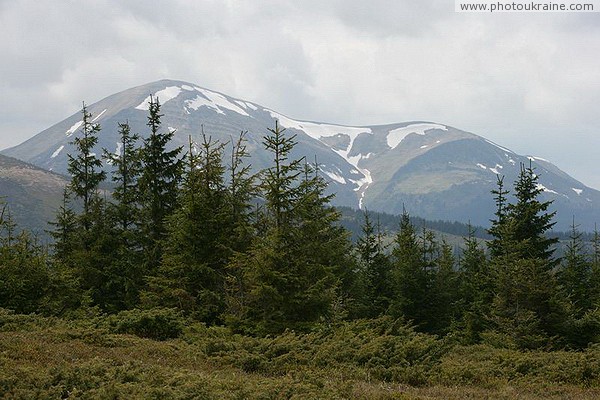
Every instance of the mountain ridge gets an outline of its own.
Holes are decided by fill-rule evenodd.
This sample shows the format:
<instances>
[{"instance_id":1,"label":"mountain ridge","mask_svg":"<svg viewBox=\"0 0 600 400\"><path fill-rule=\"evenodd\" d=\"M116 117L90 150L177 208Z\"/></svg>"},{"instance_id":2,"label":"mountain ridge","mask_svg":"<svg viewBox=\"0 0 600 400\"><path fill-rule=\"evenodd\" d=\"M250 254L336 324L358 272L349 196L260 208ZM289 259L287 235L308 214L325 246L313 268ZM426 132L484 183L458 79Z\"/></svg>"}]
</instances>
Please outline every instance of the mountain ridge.
<instances>
[{"instance_id":1,"label":"mountain ridge","mask_svg":"<svg viewBox=\"0 0 600 400\"><path fill-rule=\"evenodd\" d=\"M198 141L201 127L214 138L226 142L246 129L252 165L257 169L269 166L269 156L262 148L262 139L275 120L297 138L298 143L292 156L318 161L321 173L330 183L330 191L336 193L335 204L392 213L401 212L402 208L423 218L465 221L471 219L473 223L486 226L493 213L493 200L489 192L496 186L496 175L505 175L507 187L517 178L520 164L533 163L539 176L544 199L554 200L554 209L567 216L559 216L559 230L566 230L574 213L584 228L593 229L593 221L600 221L600 193L571 177L549 162L538 157L520 155L481 136L439 123L427 121L409 121L379 125L356 126L294 119L256 103L236 98L183 81L161 80L115 93L87 107L102 128L98 145L112 151L118 151L117 122L129 121L133 130L144 135L148 100L151 93L156 95L162 104L163 128L176 130L173 146L186 145L188 134ZM76 113L19 145L0 152L52 171L66 172L66 155L71 147L69 143L79 127L80 114Z\"/></svg>"}]
</instances>

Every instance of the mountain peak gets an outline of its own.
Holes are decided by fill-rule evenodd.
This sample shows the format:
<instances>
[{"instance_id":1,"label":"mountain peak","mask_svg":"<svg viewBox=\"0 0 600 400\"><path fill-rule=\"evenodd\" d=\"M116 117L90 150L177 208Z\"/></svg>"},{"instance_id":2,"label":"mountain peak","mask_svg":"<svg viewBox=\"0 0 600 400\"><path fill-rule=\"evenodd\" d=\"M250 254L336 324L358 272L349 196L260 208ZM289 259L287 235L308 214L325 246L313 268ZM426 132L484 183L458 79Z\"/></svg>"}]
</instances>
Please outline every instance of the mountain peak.
<instances>
[{"instance_id":1,"label":"mountain peak","mask_svg":"<svg viewBox=\"0 0 600 400\"><path fill-rule=\"evenodd\" d=\"M558 215L570 216L574 214L582 221L600 221L600 193L577 181L546 160L518 155L507 148L476 135L438 122L408 121L385 125L353 126L293 119L271 109L184 81L164 79L119 92L87 107L102 128L99 138L98 154L103 147L111 152L119 152L121 148L117 131L119 122L128 121L134 131L145 137L148 105L151 94L160 100L163 128L176 131L172 146L187 146L188 135L199 141L202 130L224 143L239 135L239 131L248 131L247 146L255 170L269 166L271 156L263 149L262 140L276 119L291 134L295 134L298 144L291 157L318 161L320 172L330 183L329 190L336 193L335 204L395 213L401 212L403 205L411 213L428 219L467 220L480 225L487 225L493 212L493 201L489 193L496 183L496 175L505 175L507 182L514 181L519 173L519 164L532 161L537 170L545 198L553 200L555 209L565 210ZM67 154L73 150L71 142L81 127L81 116L78 112L40 133L26 142L3 153L51 170L64 173L67 169ZM558 228L566 230L570 221L569 216Z\"/></svg>"}]
</instances>

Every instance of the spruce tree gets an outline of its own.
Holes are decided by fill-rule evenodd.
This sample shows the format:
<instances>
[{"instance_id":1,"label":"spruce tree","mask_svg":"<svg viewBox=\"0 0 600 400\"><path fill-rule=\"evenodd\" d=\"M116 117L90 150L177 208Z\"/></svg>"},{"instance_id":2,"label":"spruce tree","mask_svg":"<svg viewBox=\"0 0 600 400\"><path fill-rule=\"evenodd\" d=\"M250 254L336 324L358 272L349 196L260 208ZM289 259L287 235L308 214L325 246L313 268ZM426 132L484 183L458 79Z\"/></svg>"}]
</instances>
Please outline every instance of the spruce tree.
<instances>
[{"instance_id":1,"label":"spruce tree","mask_svg":"<svg viewBox=\"0 0 600 400\"><path fill-rule=\"evenodd\" d=\"M561 264L558 275L558 281L565 296L572 306L572 312L577 318L593 307L592 298L591 282L592 274L592 265L588 260L585 253L585 247L582 236L573 220L569 241L566 246L566 251Z\"/></svg>"},{"instance_id":2,"label":"spruce tree","mask_svg":"<svg viewBox=\"0 0 600 400\"><path fill-rule=\"evenodd\" d=\"M461 301L461 317L460 326L467 343L475 343L479 341L481 333L487 328L487 317L492 299L491 279L489 269L489 264L484 251L475 237L475 231L469 223L469 231L468 236L464 238L462 256L459 263L459 290Z\"/></svg>"},{"instance_id":3,"label":"spruce tree","mask_svg":"<svg viewBox=\"0 0 600 400\"><path fill-rule=\"evenodd\" d=\"M238 290L239 295L230 298L228 320L234 328L260 334L280 332L286 328L297 329L307 329L322 318L328 318L332 315L334 300L340 297L336 272L343 278L344 269L340 262L345 251L349 253L344 234L333 225L340 215L328 206L329 196L323 196L323 178L306 179L301 183L301 160L289 160L289 155L295 144L294 137L287 137L276 121L275 129L269 129L270 134L265 137L264 146L273 156L272 166L263 172L261 188L265 202L265 213L262 219L265 235L256 237L248 252L236 254L230 265L233 277L238 277L231 285Z\"/></svg>"},{"instance_id":4,"label":"spruce tree","mask_svg":"<svg viewBox=\"0 0 600 400\"><path fill-rule=\"evenodd\" d=\"M153 273L160 263L162 255L162 241L166 235L165 218L172 214L176 205L178 187L181 177L183 162L179 157L182 147L167 150L175 131L161 132L161 119L159 99L150 95L148 120L147 125L150 129L150 136L146 138L140 151L141 173L138 181L139 199L139 220L141 243L145 266L147 273Z\"/></svg>"},{"instance_id":5,"label":"spruce tree","mask_svg":"<svg viewBox=\"0 0 600 400\"><path fill-rule=\"evenodd\" d=\"M550 337L562 333L561 324L564 318L564 305L560 298L553 270L556 261L552 256L557 239L548 238L544 235L555 224L551 221L555 213L547 211L552 202L541 202L538 198L543 191L531 165L527 168L521 165L521 172L514 185L515 203L506 204L504 217L490 231L494 236L490 250L492 254L491 265L494 296L491 312L491 320L499 331L516 344L523 347L535 347L546 345Z\"/></svg>"},{"instance_id":6,"label":"spruce tree","mask_svg":"<svg viewBox=\"0 0 600 400\"><path fill-rule=\"evenodd\" d=\"M448 332L452 324L457 320L458 302L459 297L458 276L455 266L456 261L454 255L453 248L444 240L441 241L435 263L435 270L432 277L431 290L430 296L431 300L431 312L428 317L427 326L427 331L437 334L444 334Z\"/></svg>"},{"instance_id":7,"label":"spruce tree","mask_svg":"<svg viewBox=\"0 0 600 400\"><path fill-rule=\"evenodd\" d=\"M403 211L401 218L399 231L396 236L392 253L393 260L392 269L392 278L394 293L391 300L390 313L396 317L403 317L417 325L423 325L427 320L427 304L429 284L429 274L427 270L428 266L424 259L423 247L419 242L415 229L407 212Z\"/></svg>"},{"instance_id":8,"label":"spruce tree","mask_svg":"<svg viewBox=\"0 0 600 400\"><path fill-rule=\"evenodd\" d=\"M156 278L150 280L150 291L146 295L147 300L160 305L180 308L202 321L210 323L218 322L225 305L225 291L224 287L225 267L231 255L227 244L233 232L229 216L231 212L224 180L225 169L222 164L224 145L213 141L203 133L203 141L198 155L194 151L195 147L190 137L187 166L179 198L179 207L167 220L167 234L164 241L164 257Z\"/></svg>"},{"instance_id":9,"label":"spruce tree","mask_svg":"<svg viewBox=\"0 0 600 400\"><path fill-rule=\"evenodd\" d=\"M98 135L101 129L99 124L93 123L93 118L92 114L88 112L87 107L83 102L82 115L81 136L76 136L72 143L75 148L75 155L68 154L68 171L71 176L70 191L74 194L76 199L82 200L83 211L80 217L82 226L84 233L88 232L91 226L90 213L91 204L98 191L99 184L105 179L106 174L102 169L102 160L96 156L94 149L98 141Z\"/></svg>"},{"instance_id":10,"label":"spruce tree","mask_svg":"<svg viewBox=\"0 0 600 400\"><path fill-rule=\"evenodd\" d=\"M371 222L370 213L367 211L364 212L364 221L361 227L362 233L356 245L359 257L359 264L364 277L365 316L376 317L387 312L392 294L392 288L390 283L391 275L391 263L388 255L386 254L382 239L381 227L379 222L375 225Z\"/></svg>"}]
</instances>

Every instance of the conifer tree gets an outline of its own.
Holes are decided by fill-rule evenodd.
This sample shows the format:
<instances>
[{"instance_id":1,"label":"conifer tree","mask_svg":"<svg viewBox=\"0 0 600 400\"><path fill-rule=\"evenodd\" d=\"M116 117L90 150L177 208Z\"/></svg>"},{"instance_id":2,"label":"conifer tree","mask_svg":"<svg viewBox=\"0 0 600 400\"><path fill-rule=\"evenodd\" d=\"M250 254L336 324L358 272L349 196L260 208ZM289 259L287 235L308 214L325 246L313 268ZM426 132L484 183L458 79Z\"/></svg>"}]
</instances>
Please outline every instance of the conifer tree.
<instances>
[{"instance_id":1,"label":"conifer tree","mask_svg":"<svg viewBox=\"0 0 600 400\"><path fill-rule=\"evenodd\" d=\"M359 256L361 268L364 276L366 316L376 317L383 314L387 311L392 293L392 288L390 283L391 275L391 263L389 257L386 253L382 240L381 228L379 222L375 226L371 221L369 211L364 211L364 221L362 225L362 235L358 240L356 246Z\"/></svg>"},{"instance_id":2,"label":"conifer tree","mask_svg":"<svg viewBox=\"0 0 600 400\"><path fill-rule=\"evenodd\" d=\"M116 184L111 196L116 200L111 207L115 216L119 231L125 236L124 239L129 243L135 233L138 209L137 204L139 195L137 186L139 177L141 170L139 151L137 147L137 143L140 135L131 133L131 129L128 122L118 124L119 128L120 144L118 153L112 153L104 148L104 158L113 166L112 181Z\"/></svg>"},{"instance_id":3,"label":"conifer tree","mask_svg":"<svg viewBox=\"0 0 600 400\"><path fill-rule=\"evenodd\" d=\"M341 251L340 244L345 236L331 224L339 218L338 213L328 207L329 197L323 195L322 178L306 179L303 183L298 182L301 175L301 160L289 160L289 155L295 144L294 137L287 137L276 121L275 129L269 129L270 135L265 137L264 146L273 156L272 166L263 172L262 190L265 201L264 236L257 236L247 253L235 255L230 265L232 275L240 278L232 284L241 294L230 299L228 321L236 328L260 334L279 332L286 328L297 329L306 329L320 319L331 315L333 301L339 294L336 273L343 270L339 256L348 249L347 245Z\"/></svg>"},{"instance_id":4,"label":"conifer tree","mask_svg":"<svg viewBox=\"0 0 600 400\"><path fill-rule=\"evenodd\" d=\"M447 333L453 323L457 320L458 302L459 295L458 286L458 275L455 269L455 259L453 249L445 240L442 240L435 263L435 270L433 274L431 286L431 312L428 317L427 326L427 331L438 334L443 334Z\"/></svg>"},{"instance_id":5,"label":"conifer tree","mask_svg":"<svg viewBox=\"0 0 600 400\"><path fill-rule=\"evenodd\" d=\"M547 212L551 202L540 202L538 198L542 191L531 164L527 169L521 164L521 172L514 186L516 202L507 204L503 218L490 233L494 235L493 245L490 249L492 254L491 264L494 296L491 312L491 319L499 331L506 335L518 345L525 347L537 347L548 343L549 337L561 333L561 323L564 319L564 305L558 294L555 276L552 271L556 261L552 257L553 245L558 239L546 238L545 233L555 224L551 221L555 212Z\"/></svg>"},{"instance_id":6,"label":"conifer tree","mask_svg":"<svg viewBox=\"0 0 600 400\"><path fill-rule=\"evenodd\" d=\"M182 147L169 150L167 148L175 131L161 132L161 119L159 99L150 95L148 120L147 124L150 129L150 136L146 138L140 151L141 170L138 182L140 212L139 217L140 235L142 239L142 246L145 267L148 273L153 273L158 266L162 256L162 241L166 235L165 221L166 217L172 214L176 206L178 186L180 182L183 162L179 157Z\"/></svg>"},{"instance_id":7,"label":"conifer tree","mask_svg":"<svg viewBox=\"0 0 600 400\"><path fill-rule=\"evenodd\" d=\"M592 289L591 291L592 266L585 254L585 246L582 239L582 235L573 221L570 237L566 247L566 251L562 261L558 276L558 281L565 296L573 307L571 311L575 317L579 317L588 310L592 308Z\"/></svg>"},{"instance_id":8,"label":"conifer tree","mask_svg":"<svg viewBox=\"0 0 600 400\"><path fill-rule=\"evenodd\" d=\"M76 213L71 209L69 188L65 187L63 191L63 196L62 203L57 211L55 220L48 223L55 228L49 231L48 232L54 240L53 245L54 257L64 263L69 264L66 260L71 256L78 240L77 235L77 218Z\"/></svg>"},{"instance_id":9,"label":"conifer tree","mask_svg":"<svg viewBox=\"0 0 600 400\"><path fill-rule=\"evenodd\" d=\"M180 193L179 206L172 216L167 219L167 234L164 241L164 258L157 277L150 280L150 291L155 292L146 294L148 300L162 305L181 308L200 320L211 323L217 322L225 306L224 287L225 267L231 255L227 244L233 232L230 216L231 211L224 179L225 169L222 164L224 145L215 141L203 134L203 141L200 147L199 154L195 154L195 146L190 138L187 167Z\"/></svg>"},{"instance_id":10,"label":"conifer tree","mask_svg":"<svg viewBox=\"0 0 600 400\"><path fill-rule=\"evenodd\" d=\"M101 130L99 124L94 124L92 114L88 112L87 107L83 102L82 113L81 137L76 135L72 143L75 148L75 155L68 154L68 171L71 176L70 191L74 194L76 198L82 200L83 211L80 217L83 231L87 233L91 227L90 212L91 204L98 190L99 185L105 178L106 174L102 169L102 163L93 150L98 141L98 135Z\"/></svg>"},{"instance_id":11,"label":"conifer tree","mask_svg":"<svg viewBox=\"0 0 600 400\"><path fill-rule=\"evenodd\" d=\"M489 270L488 261L484 251L475 237L475 231L469 223L469 231L468 236L464 238L464 247L459 265L459 290L461 301L461 316L462 320L460 323L465 338L468 343L477 343L480 339L480 335L487 327L487 323L486 318L489 313L489 306L492 300L491 280Z\"/></svg>"},{"instance_id":12,"label":"conifer tree","mask_svg":"<svg viewBox=\"0 0 600 400\"><path fill-rule=\"evenodd\" d=\"M408 213L404 211L401 217L400 228L396 236L392 253L393 260L392 271L392 279L394 292L390 308L391 314L396 317L403 317L419 326L427 321L427 312L426 307L428 296L429 276L423 254L423 247L419 242L415 229L410 220Z\"/></svg>"}]
</instances>

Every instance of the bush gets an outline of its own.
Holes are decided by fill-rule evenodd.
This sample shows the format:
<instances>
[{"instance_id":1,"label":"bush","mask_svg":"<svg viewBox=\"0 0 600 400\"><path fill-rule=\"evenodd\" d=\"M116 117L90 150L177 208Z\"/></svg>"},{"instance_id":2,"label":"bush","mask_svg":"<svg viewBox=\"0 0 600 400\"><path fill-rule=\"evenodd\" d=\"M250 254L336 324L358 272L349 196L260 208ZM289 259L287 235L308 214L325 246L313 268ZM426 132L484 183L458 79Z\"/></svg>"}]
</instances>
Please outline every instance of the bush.
<instances>
[{"instance_id":1,"label":"bush","mask_svg":"<svg viewBox=\"0 0 600 400\"><path fill-rule=\"evenodd\" d=\"M153 308L155 309L143 310L135 309L118 313L107 318L107 323L110 330L114 333L121 333L132 334L140 337L158 340L164 340L177 338L182 334L185 322L180 312L174 309L164 308Z\"/></svg>"}]
</instances>

